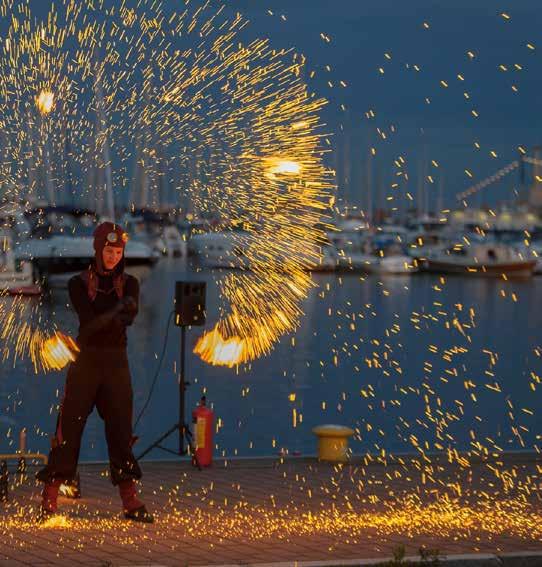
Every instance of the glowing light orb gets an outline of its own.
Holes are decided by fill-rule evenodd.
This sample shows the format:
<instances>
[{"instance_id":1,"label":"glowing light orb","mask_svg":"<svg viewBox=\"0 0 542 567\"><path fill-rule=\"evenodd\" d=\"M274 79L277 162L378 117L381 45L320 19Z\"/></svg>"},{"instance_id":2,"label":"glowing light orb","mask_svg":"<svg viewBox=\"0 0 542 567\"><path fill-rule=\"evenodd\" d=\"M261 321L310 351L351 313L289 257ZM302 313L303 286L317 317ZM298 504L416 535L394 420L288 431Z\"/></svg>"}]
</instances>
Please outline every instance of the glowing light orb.
<instances>
[{"instance_id":1,"label":"glowing light orb","mask_svg":"<svg viewBox=\"0 0 542 567\"><path fill-rule=\"evenodd\" d=\"M52 111L54 104L54 94L50 91L44 90L40 92L40 93L36 100L36 104L40 113L44 115L48 114Z\"/></svg>"},{"instance_id":2,"label":"glowing light orb","mask_svg":"<svg viewBox=\"0 0 542 567\"><path fill-rule=\"evenodd\" d=\"M277 158L268 158L265 160L267 163L267 174L272 176L277 175L299 175L301 172L301 164L295 161Z\"/></svg>"}]
</instances>

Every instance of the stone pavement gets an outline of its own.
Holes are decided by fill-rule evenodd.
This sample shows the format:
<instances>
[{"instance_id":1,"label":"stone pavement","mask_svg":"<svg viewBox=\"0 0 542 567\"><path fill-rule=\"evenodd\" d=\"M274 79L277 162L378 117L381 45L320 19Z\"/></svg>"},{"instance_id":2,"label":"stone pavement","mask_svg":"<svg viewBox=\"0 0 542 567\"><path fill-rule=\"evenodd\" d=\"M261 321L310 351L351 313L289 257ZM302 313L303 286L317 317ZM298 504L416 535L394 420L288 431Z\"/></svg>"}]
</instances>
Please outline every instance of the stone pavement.
<instances>
[{"instance_id":1,"label":"stone pavement","mask_svg":"<svg viewBox=\"0 0 542 567\"><path fill-rule=\"evenodd\" d=\"M63 514L41 528L32 521L39 502L39 486L34 480L31 467L26 478L11 473L10 501L0 504L0 565L200 565L343 560L389 557L404 550L407 555L419 555L421 547L429 555L542 551L542 462L538 455L508 456L499 460L469 462L456 454L452 464L444 457L430 459L423 455L418 458L357 458L345 466L320 463L312 458L262 459L217 461L212 468L199 472L187 462L143 462L142 497L157 517L153 525L128 524L120 518L118 498L108 479L107 464L85 464L80 466L82 500L59 499Z\"/></svg>"}]
</instances>

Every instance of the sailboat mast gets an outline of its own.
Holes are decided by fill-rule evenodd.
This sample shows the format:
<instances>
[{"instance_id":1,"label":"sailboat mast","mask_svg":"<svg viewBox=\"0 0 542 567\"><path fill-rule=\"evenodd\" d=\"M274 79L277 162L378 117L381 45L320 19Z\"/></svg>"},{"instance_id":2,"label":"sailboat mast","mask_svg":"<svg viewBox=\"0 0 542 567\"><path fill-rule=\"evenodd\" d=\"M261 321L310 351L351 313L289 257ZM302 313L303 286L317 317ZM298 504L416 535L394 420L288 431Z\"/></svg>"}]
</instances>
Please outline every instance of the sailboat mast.
<instances>
[{"instance_id":1,"label":"sailboat mast","mask_svg":"<svg viewBox=\"0 0 542 567\"><path fill-rule=\"evenodd\" d=\"M366 181L367 201L367 220L370 225L372 224L373 216L373 157L371 149L369 143L369 147L367 153L367 168L366 173L367 177Z\"/></svg>"},{"instance_id":2,"label":"sailboat mast","mask_svg":"<svg viewBox=\"0 0 542 567\"><path fill-rule=\"evenodd\" d=\"M96 101L97 101L97 133L102 141L102 155L104 164L105 190L105 214L110 220L115 220L115 211L113 194L112 173L111 156L109 142L106 127L106 120L104 110L104 101L102 85L102 75L103 68L96 71L96 79L94 85Z\"/></svg>"}]
</instances>

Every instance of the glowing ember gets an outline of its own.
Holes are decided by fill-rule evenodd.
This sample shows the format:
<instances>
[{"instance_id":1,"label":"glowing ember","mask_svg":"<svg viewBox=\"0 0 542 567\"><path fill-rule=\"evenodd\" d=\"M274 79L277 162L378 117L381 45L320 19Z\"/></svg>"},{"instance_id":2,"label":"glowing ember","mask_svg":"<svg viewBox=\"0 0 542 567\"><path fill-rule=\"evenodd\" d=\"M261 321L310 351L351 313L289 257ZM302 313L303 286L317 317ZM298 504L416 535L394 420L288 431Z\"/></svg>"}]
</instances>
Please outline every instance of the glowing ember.
<instances>
[{"instance_id":1,"label":"glowing ember","mask_svg":"<svg viewBox=\"0 0 542 567\"><path fill-rule=\"evenodd\" d=\"M68 518L64 515L58 514L59 515L54 515L47 519L44 523L40 525L40 529L51 529L68 528L72 527L73 522Z\"/></svg>"},{"instance_id":2,"label":"glowing ember","mask_svg":"<svg viewBox=\"0 0 542 567\"><path fill-rule=\"evenodd\" d=\"M61 484L59 489L59 493L63 496L70 497L74 497L78 492L78 490L76 486L69 485L65 484Z\"/></svg>"}]
</instances>

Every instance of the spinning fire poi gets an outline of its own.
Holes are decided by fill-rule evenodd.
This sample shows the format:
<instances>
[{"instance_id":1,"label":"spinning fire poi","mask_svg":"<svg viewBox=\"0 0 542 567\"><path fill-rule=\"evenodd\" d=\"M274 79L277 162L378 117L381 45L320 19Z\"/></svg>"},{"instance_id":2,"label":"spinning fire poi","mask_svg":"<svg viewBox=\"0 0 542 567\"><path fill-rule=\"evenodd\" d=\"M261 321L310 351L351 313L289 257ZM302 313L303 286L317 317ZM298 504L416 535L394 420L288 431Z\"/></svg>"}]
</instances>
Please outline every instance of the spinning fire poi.
<instances>
[{"instance_id":1,"label":"spinning fire poi","mask_svg":"<svg viewBox=\"0 0 542 567\"><path fill-rule=\"evenodd\" d=\"M332 173L323 163L325 140L319 113L327 102L311 93L303 79L306 59L292 50L277 50L265 39L242 40L248 23L240 14L230 12L225 4L189 3L179 12L162 2L146 0L119 3L64 0L52 4L46 17L38 18L27 1L0 0L7 30L0 54L0 107L9 108L0 121L10 162L3 168L5 195L12 199L46 199L51 205L73 199L107 217L115 219L115 202L134 207L159 201L164 180L172 180L174 199L183 211L195 214L210 212L247 227L249 238L244 251L252 273L248 276L232 273L219 285L223 304L221 320L196 344L196 351L207 363L231 366L248 362L269 353L280 337L296 328L302 315L301 304L313 286L308 270L320 260L319 248L325 237L324 221L333 197ZM17 356L32 356L36 369L48 368L46 350L37 348L51 335L35 327L24 332L40 337L21 343ZM142 183L130 182L131 173Z\"/></svg>"}]
</instances>

